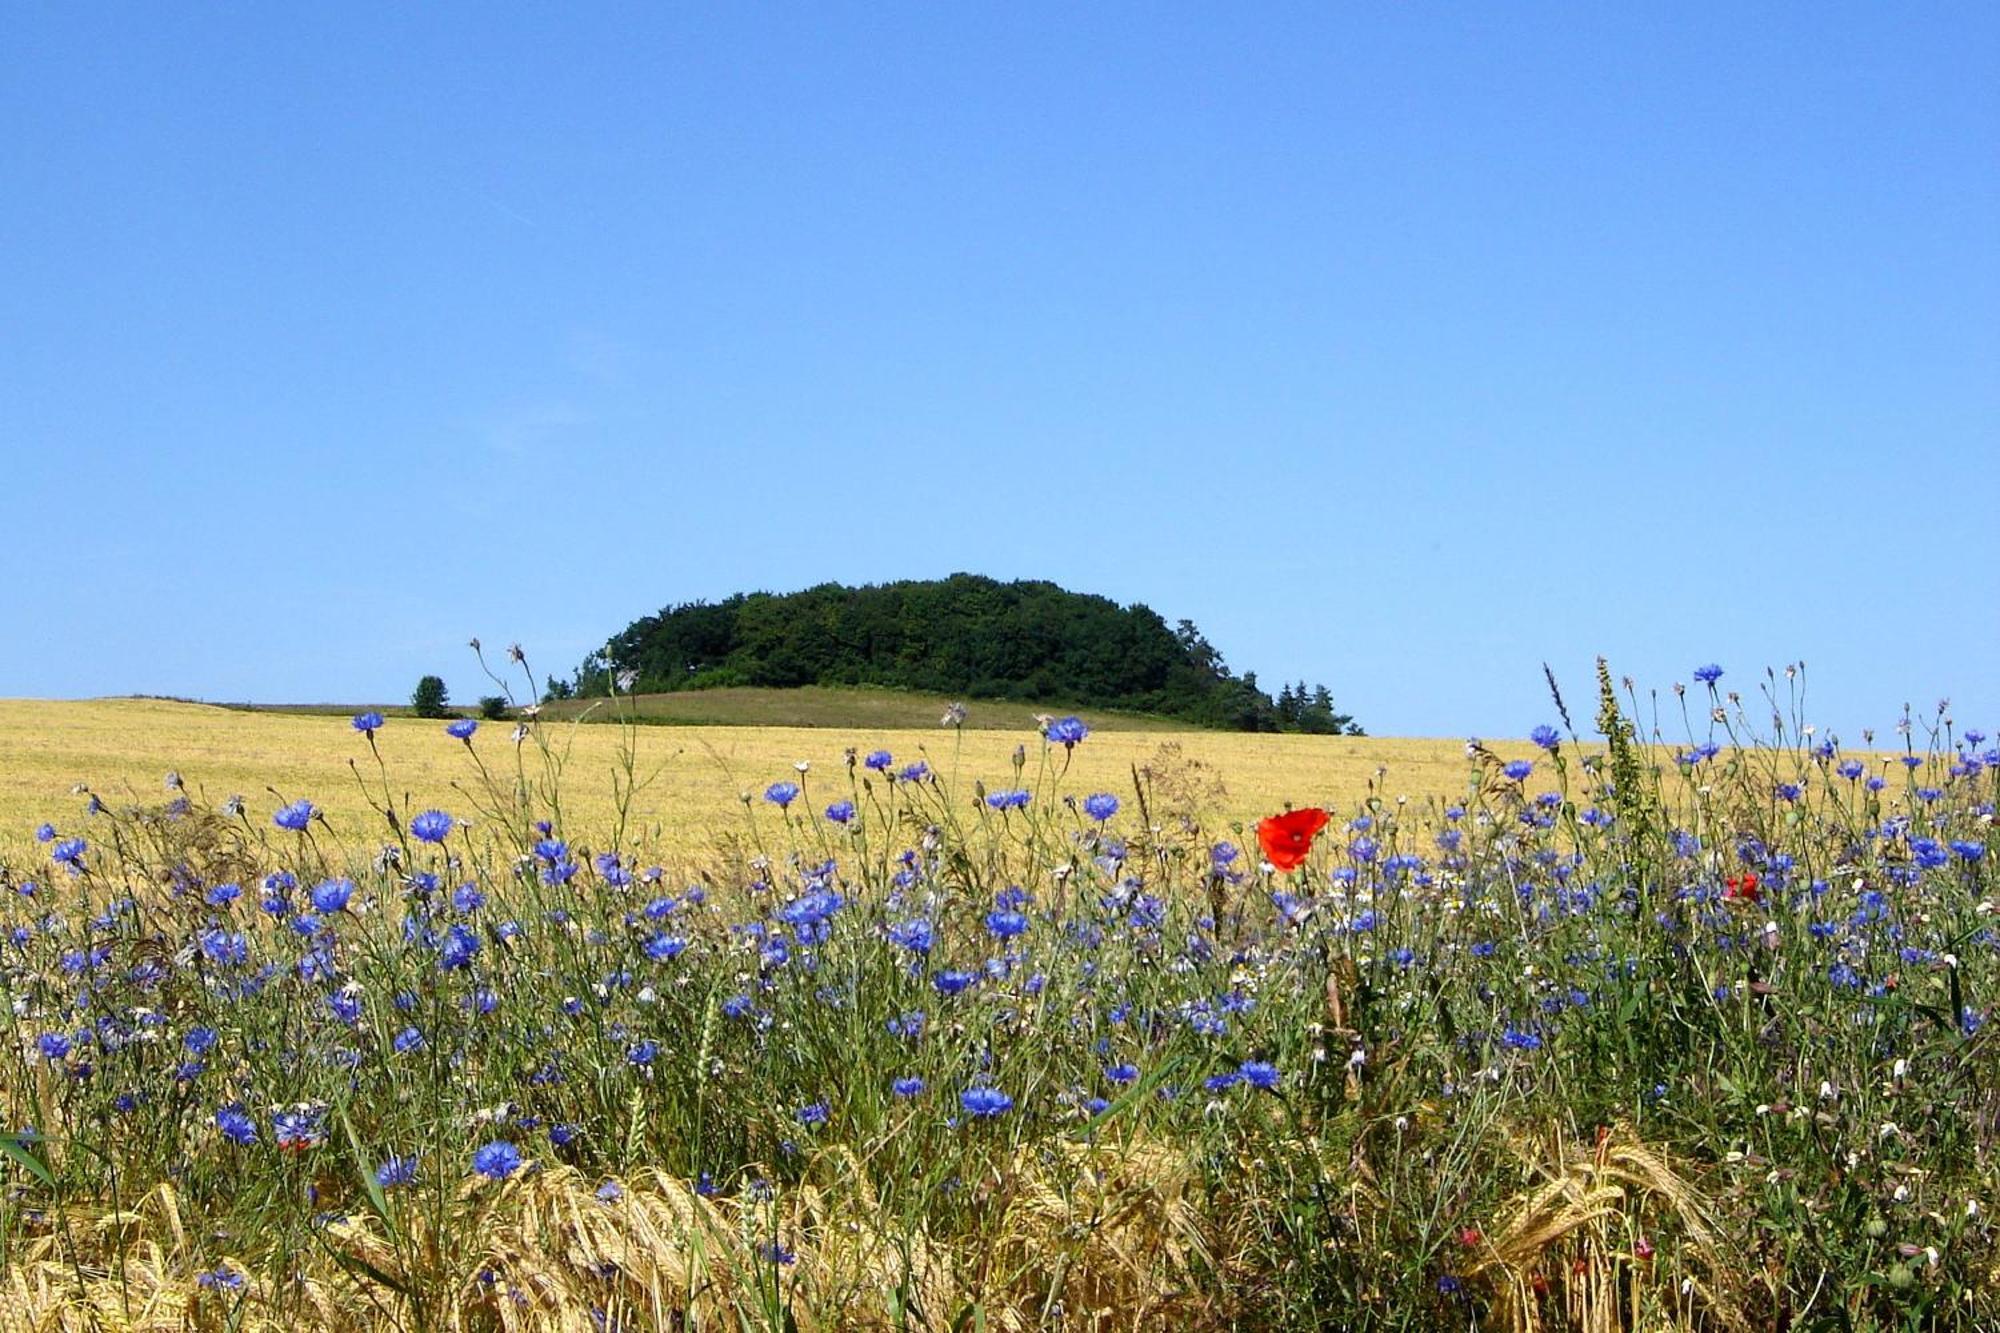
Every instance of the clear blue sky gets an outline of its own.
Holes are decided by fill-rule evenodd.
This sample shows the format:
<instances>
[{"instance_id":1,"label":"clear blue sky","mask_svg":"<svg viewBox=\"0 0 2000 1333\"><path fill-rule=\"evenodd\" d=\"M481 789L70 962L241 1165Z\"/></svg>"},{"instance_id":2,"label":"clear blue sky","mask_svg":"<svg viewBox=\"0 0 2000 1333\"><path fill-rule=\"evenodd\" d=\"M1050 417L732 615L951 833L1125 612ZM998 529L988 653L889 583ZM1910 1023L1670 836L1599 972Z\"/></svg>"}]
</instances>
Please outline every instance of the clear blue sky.
<instances>
[{"instance_id":1,"label":"clear blue sky","mask_svg":"<svg viewBox=\"0 0 2000 1333\"><path fill-rule=\"evenodd\" d=\"M2000 10L1991 5L1227 6L173 6L11 5L0 69L1 695L183 694L218 699L396 701L428 670L466 699L480 691L464 640L523 641L541 668L565 670L632 617L683 599L963 571L1050 579L1195 620L1240 671L1321 680L1375 733L1519 735L1546 718L1543 660L1584 700L1593 655L1660 688L1714 659L1742 686L1765 665L1805 659L1819 725L1856 733L1949 694L1960 723L2000 731Z\"/></svg>"}]
</instances>

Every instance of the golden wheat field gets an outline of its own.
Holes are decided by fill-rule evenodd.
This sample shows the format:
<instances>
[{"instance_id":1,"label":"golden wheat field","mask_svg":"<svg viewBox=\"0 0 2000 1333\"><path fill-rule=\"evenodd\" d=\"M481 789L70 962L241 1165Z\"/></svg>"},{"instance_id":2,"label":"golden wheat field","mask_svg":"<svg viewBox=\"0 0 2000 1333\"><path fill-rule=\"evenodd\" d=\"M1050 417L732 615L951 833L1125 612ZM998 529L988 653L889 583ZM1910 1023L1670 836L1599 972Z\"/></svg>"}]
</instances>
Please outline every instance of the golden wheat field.
<instances>
[{"instance_id":1,"label":"golden wheat field","mask_svg":"<svg viewBox=\"0 0 2000 1333\"><path fill-rule=\"evenodd\" d=\"M80 783L111 805L166 801L166 774L177 772L194 798L212 806L241 794L253 816L267 814L285 799L310 798L340 835L372 839L380 828L358 784L364 779L379 800L382 780L366 742L343 717L251 712L157 700L112 699L83 701L0 700L0 848L20 849L43 819L62 823L81 809ZM619 747L629 733L643 783L633 808L646 837L664 853L698 854L746 818L742 796L796 775L796 763L807 762L807 794L829 800L846 789L845 748L889 749L900 763L924 757L941 774L998 787L1011 785L1013 749L1027 745L1031 784L1040 740L1025 717L1020 731L856 730L754 726L635 727L560 722L537 724L565 762L566 819L575 832L594 832L611 814ZM1093 733L1075 752L1061 789L1078 795L1100 790L1130 795L1134 768L1150 768L1185 787L1217 821L1252 820L1289 802L1345 809L1372 793L1414 801L1463 793L1469 776L1462 742L1453 740L1109 730ZM377 736L392 792L412 804L465 812L477 774L467 750L436 722L393 717ZM472 743L496 772L513 763L512 723L485 723ZM1526 743L1494 747L1506 755L1530 753Z\"/></svg>"}]
</instances>

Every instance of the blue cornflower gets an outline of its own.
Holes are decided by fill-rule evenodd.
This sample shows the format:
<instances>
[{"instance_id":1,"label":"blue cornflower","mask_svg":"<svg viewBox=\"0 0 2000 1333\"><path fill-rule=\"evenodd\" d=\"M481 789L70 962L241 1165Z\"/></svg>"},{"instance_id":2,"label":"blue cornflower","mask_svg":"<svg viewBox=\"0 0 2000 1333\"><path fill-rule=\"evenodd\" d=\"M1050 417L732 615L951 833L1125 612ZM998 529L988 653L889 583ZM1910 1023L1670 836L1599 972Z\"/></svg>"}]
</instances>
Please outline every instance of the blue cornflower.
<instances>
[{"instance_id":1,"label":"blue cornflower","mask_svg":"<svg viewBox=\"0 0 2000 1333\"><path fill-rule=\"evenodd\" d=\"M468 967L480 949L480 940L472 930L461 924L454 923L445 930L439 942L440 969L449 971Z\"/></svg>"},{"instance_id":2,"label":"blue cornflower","mask_svg":"<svg viewBox=\"0 0 2000 1333\"><path fill-rule=\"evenodd\" d=\"M649 938L643 946L644 951L649 958L656 962L667 962L679 956L687 947L688 941L683 938L662 934L658 934Z\"/></svg>"},{"instance_id":3,"label":"blue cornflower","mask_svg":"<svg viewBox=\"0 0 2000 1333\"><path fill-rule=\"evenodd\" d=\"M363 1003L359 995L343 990L329 994L326 1001L329 1009L344 1023L352 1025L358 1022L363 1012Z\"/></svg>"},{"instance_id":4,"label":"blue cornflower","mask_svg":"<svg viewBox=\"0 0 2000 1333\"><path fill-rule=\"evenodd\" d=\"M478 720L469 718L461 718L449 722L445 729L447 736L462 741L469 741L478 728Z\"/></svg>"},{"instance_id":5,"label":"blue cornflower","mask_svg":"<svg viewBox=\"0 0 2000 1333\"><path fill-rule=\"evenodd\" d=\"M989 807L997 811L1025 808L1031 802L1031 793L1023 789L1013 789L993 792L988 795L986 801Z\"/></svg>"},{"instance_id":6,"label":"blue cornflower","mask_svg":"<svg viewBox=\"0 0 2000 1333\"><path fill-rule=\"evenodd\" d=\"M87 841L81 838L67 838L56 843L50 853L53 862L64 865L74 873L80 872L83 868L84 857L87 850Z\"/></svg>"},{"instance_id":7,"label":"blue cornflower","mask_svg":"<svg viewBox=\"0 0 2000 1333\"><path fill-rule=\"evenodd\" d=\"M230 1269L219 1267L212 1270L204 1271L197 1276L197 1285L205 1289L235 1292L242 1290L246 1281L243 1275Z\"/></svg>"},{"instance_id":8,"label":"blue cornflower","mask_svg":"<svg viewBox=\"0 0 2000 1333\"><path fill-rule=\"evenodd\" d=\"M885 750L876 750L869 753L863 762L866 768L879 772L885 772L893 764L893 758L890 752Z\"/></svg>"},{"instance_id":9,"label":"blue cornflower","mask_svg":"<svg viewBox=\"0 0 2000 1333\"><path fill-rule=\"evenodd\" d=\"M724 1016L731 1019L741 1019L752 1013L754 1006L750 996L739 993L724 1000L720 1008Z\"/></svg>"},{"instance_id":10,"label":"blue cornflower","mask_svg":"<svg viewBox=\"0 0 2000 1333\"><path fill-rule=\"evenodd\" d=\"M799 784L787 781L781 781L769 785L764 794L764 800L777 805L782 809L787 808L800 794Z\"/></svg>"},{"instance_id":11,"label":"blue cornflower","mask_svg":"<svg viewBox=\"0 0 2000 1333\"><path fill-rule=\"evenodd\" d=\"M1241 1073L1237 1071L1225 1071L1210 1076L1204 1080L1204 1086L1210 1093L1217 1093L1225 1091L1232 1087L1242 1079Z\"/></svg>"},{"instance_id":12,"label":"blue cornflower","mask_svg":"<svg viewBox=\"0 0 2000 1333\"><path fill-rule=\"evenodd\" d=\"M973 974L958 969L950 969L939 972L933 979L933 984L938 991L948 996L954 996L966 990L975 980Z\"/></svg>"},{"instance_id":13,"label":"blue cornflower","mask_svg":"<svg viewBox=\"0 0 2000 1333\"><path fill-rule=\"evenodd\" d=\"M994 1087L982 1085L969 1088L960 1094L960 1105L968 1114L976 1118L994 1118L1013 1110L1014 1102L1010 1095Z\"/></svg>"},{"instance_id":14,"label":"blue cornflower","mask_svg":"<svg viewBox=\"0 0 2000 1333\"><path fill-rule=\"evenodd\" d=\"M475 882L468 881L454 889L452 896L453 909L464 914L474 914L485 905L486 898Z\"/></svg>"},{"instance_id":15,"label":"blue cornflower","mask_svg":"<svg viewBox=\"0 0 2000 1333\"><path fill-rule=\"evenodd\" d=\"M987 931L999 939L1010 939L1025 933L1029 925L1027 917L1018 910L997 909L986 914L984 921Z\"/></svg>"},{"instance_id":16,"label":"blue cornflower","mask_svg":"<svg viewBox=\"0 0 2000 1333\"><path fill-rule=\"evenodd\" d=\"M214 1115L214 1122L223 1135L238 1145L247 1146L254 1143L259 1136L255 1122L239 1103L230 1103L218 1109Z\"/></svg>"},{"instance_id":17,"label":"blue cornflower","mask_svg":"<svg viewBox=\"0 0 2000 1333\"><path fill-rule=\"evenodd\" d=\"M354 730L372 738L374 732L384 726L384 718L380 712L371 710L356 714L350 721Z\"/></svg>"},{"instance_id":18,"label":"blue cornflower","mask_svg":"<svg viewBox=\"0 0 2000 1333\"><path fill-rule=\"evenodd\" d=\"M1122 1063L1105 1068L1104 1075L1107 1080L1115 1084L1124 1085L1134 1082L1139 1078L1140 1072L1134 1064Z\"/></svg>"},{"instance_id":19,"label":"blue cornflower","mask_svg":"<svg viewBox=\"0 0 2000 1333\"><path fill-rule=\"evenodd\" d=\"M934 945L935 929L929 919L915 918L910 920L891 922L885 928L885 935L892 942L913 953L926 955Z\"/></svg>"},{"instance_id":20,"label":"blue cornflower","mask_svg":"<svg viewBox=\"0 0 2000 1333\"><path fill-rule=\"evenodd\" d=\"M425 1038L419 1029L413 1026L408 1026L398 1032L392 1040L392 1050L398 1054L405 1054L422 1048L425 1044Z\"/></svg>"},{"instance_id":21,"label":"blue cornflower","mask_svg":"<svg viewBox=\"0 0 2000 1333\"><path fill-rule=\"evenodd\" d=\"M890 1086L894 1095L900 1098L911 1098L923 1093L926 1083L921 1077L905 1076L894 1080Z\"/></svg>"},{"instance_id":22,"label":"blue cornflower","mask_svg":"<svg viewBox=\"0 0 2000 1333\"><path fill-rule=\"evenodd\" d=\"M376 1168L374 1175L378 1186L386 1190L410 1185L416 1180L418 1164L416 1158L392 1155Z\"/></svg>"},{"instance_id":23,"label":"blue cornflower","mask_svg":"<svg viewBox=\"0 0 2000 1333\"><path fill-rule=\"evenodd\" d=\"M645 1039L632 1044L627 1051L628 1063L640 1067L650 1066L657 1057L659 1050L658 1043L650 1039Z\"/></svg>"},{"instance_id":24,"label":"blue cornflower","mask_svg":"<svg viewBox=\"0 0 2000 1333\"><path fill-rule=\"evenodd\" d=\"M849 824L856 816L856 807L851 800L839 800L826 807L825 816L830 822L842 825Z\"/></svg>"},{"instance_id":25,"label":"blue cornflower","mask_svg":"<svg viewBox=\"0 0 2000 1333\"><path fill-rule=\"evenodd\" d=\"M324 1141L323 1110L309 1107L296 1107L291 1109L275 1113L273 1117L274 1138L279 1148L292 1151L300 1151L315 1147Z\"/></svg>"},{"instance_id":26,"label":"blue cornflower","mask_svg":"<svg viewBox=\"0 0 2000 1333\"><path fill-rule=\"evenodd\" d=\"M569 1122L559 1122L549 1127L548 1136L551 1144L557 1148L566 1147L583 1133L582 1126Z\"/></svg>"},{"instance_id":27,"label":"blue cornflower","mask_svg":"<svg viewBox=\"0 0 2000 1333\"><path fill-rule=\"evenodd\" d=\"M1083 810L1089 818L1100 823L1108 821L1116 814L1120 807L1119 799L1115 795L1108 793L1096 793L1086 797L1083 803Z\"/></svg>"},{"instance_id":28,"label":"blue cornflower","mask_svg":"<svg viewBox=\"0 0 2000 1333\"><path fill-rule=\"evenodd\" d=\"M197 1056L205 1054L215 1046L219 1038L217 1030L211 1027L197 1027L188 1031L183 1038L183 1045L190 1054Z\"/></svg>"},{"instance_id":29,"label":"blue cornflower","mask_svg":"<svg viewBox=\"0 0 2000 1333\"><path fill-rule=\"evenodd\" d=\"M1779 783L1774 790L1779 799L1789 803L1798 801L1803 793L1799 785L1791 783Z\"/></svg>"},{"instance_id":30,"label":"blue cornflower","mask_svg":"<svg viewBox=\"0 0 2000 1333\"><path fill-rule=\"evenodd\" d=\"M1723 670L1719 665L1707 664L1696 668L1693 672L1693 677L1696 681L1704 684L1713 685L1723 674Z\"/></svg>"},{"instance_id":31,"label":"blue cornflower","mask_svg":"<svg viewBox=\"0 0 2000 1333\"><path fill-rule=\"evenodd\" d=\"M241 885L234 883L226 883L212 887L205 896L205 900L209 906L222 909L242 895Z\"/></svg>"},{"instance_id":32,"label":"blue cornflower","mask_svg":"<svg viewBox=\"0 0 2000 1333\"><path fill-rule=\"evenodd\" d=\"M1044 734L1049 742L1062 744L1067 749L1072 749L1089 735L1089 727L1076 716L1070 715L1049 723Z\"/></svg>"},{"instance_id":33,"label":"blue cornflower","mask_svg":"<svg viewBox=\"0 0 2000 1333\"><path fill-rule=\"evenodd\" d=\"M51 1032L42 1034L37 1040L37 1046L44 1058L50 1061L59 1061L67 1058L72 1048L72 1040L67 1034Z\"/></svg>"},{"instance_id":34,"label":"blue cornflower","mask_svg":"<svg viewBox=\"0 0 2000 1333\"><path fill-rule=\"evenodd\" d=\"M309 895L315 910L323 914L337 913L345 908L355 890L355 885L348 879L333 879L323 881L312 888Z\"/></svg>"},{"instance_id":35,"label":"blue cornflower","mask_svg":"<svg viewBox=\"0 0 2000 1333\"><path fill-rule=\"evenodd\" d=\"M1967 840L1953 840L1950 844L1951 850L1964 860L1968 862L1975 862L1982 858L1986 850L1984 843Z\"/></svg>"},{"instance_id":36,"label":"blue cornflower","mask_svg":"<svg viewBox=\"0 0 2000 1333\"><path fill-rule=\"evenodd\" d=\"M486 1143L475 1150L472 1159L473 1170L495 1181L503 1181L512 1175L524 1165L522 1154L512 1143L504 1140L497 1140Z\"/></svg>"},{"instance_id":37,"label":"blue cornflower","mask_svg":"<svg viewBox=\"0 0 2000 1333\"><path fill-rule=\"evenodd\" d=\"M824 1125L829 1119L830 1113L827 1104L823 1101L816 1101L798 1108L795 1113L797 1119L803 1124L809 1126Z\"/></svg>"},{"instance_id":38,"label":"blue cornflower","mask_svg":"<svg viewBox=\"0 0 2000 1333\"><path fill-rule=\"evenodd\" d=\"M1560 744L1560 734L1554 727L1547 725L1538 725L1530 733L1529 739L1532 743L1548 752L1554 752Z\"/></svg>"},{"instance_id":39,"label":"blue cornflower","mask_svg":"<svg viewBox=\"0 0 2000 1333\"><path fill-rule=\"evenodd\" d=\"M53 825L45 822L38 826L35 832L35 837L38 842L46 844L55 840L57 836L57 831Z\"/></svg>"},{"instance_id":40,"label":"blue cornflower","mask_svg":"<svg viewBox=\"0 0 2000 1333\"><path fill-rule=\"evenodd\" d=\"M1513 1049L1528 1050L1540 1049L1543 1043L1541 1037L1533 1032L1508 1027L1503 1031L1502 1040L1504 1045Z\"/></svg>"},{"instance_id":41,"label":"blue cornflower","mask_svg":"<svg viewBox=\"0 0 2000 1333\"><path fill-rule=\"evenodd\" d=\"M317 811L309 800L300 799L283 806L273 814L273 822L277 827L291 831L302 832L307 828Z\"/></svg>"},{"instance_id":42,"label":"blue cornflower","mask_svg":"<svg viewBox=\"0 0 2000 1333\"><path fill-rule=\"evenodd\" d=\"M550 865L566 860L569 850L566 842L545 835L533 847L533 853L536 858Z\"/></svg>"},{"instance_id":43,"label":"blue cornflower","mask_svg":"<svg viewBox=\"0 0 2000 1333\"><path fill-rule=\"evenodd\" d=\"M913 783L920 782L930 776L930 770L926 761L919 760L907 765L895 775L896 780L905 783Z\"/></svg>"},{"instance_id":44,"label":"blue cornflower","mask_svg":"<svg viewBox=\"0 0 2000 1333\"><path fill-rule=\"evenodd\" d=\"M422 842L435 844L443 842L453 830L456 821L447 812L431 809L419 813L410 820L409 828L412 835Z\"/></svg>"},{"instance_id":45,"label":"blue cornflower","mask_svg":"<svg viewBox=\"0 0 2000 1333\"><path fill-rule=\"evenodd\" d=\"M1516 760L1506 763L1503 769L1504 776L1510 780L1517 782L1523 781L1532 774L1534 766L1533 761L1525 760Z\"/></svg>"}]
</instances>

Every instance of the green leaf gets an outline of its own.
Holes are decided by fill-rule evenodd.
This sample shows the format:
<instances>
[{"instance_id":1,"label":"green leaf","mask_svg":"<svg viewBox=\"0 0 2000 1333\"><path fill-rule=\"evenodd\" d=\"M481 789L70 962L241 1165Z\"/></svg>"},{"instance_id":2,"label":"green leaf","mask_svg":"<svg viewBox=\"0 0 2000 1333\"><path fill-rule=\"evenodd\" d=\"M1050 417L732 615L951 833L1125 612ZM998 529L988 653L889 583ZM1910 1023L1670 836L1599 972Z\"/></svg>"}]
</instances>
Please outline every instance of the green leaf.
<instances>
[{"instance_id":1,"label":"green leaf","mask_svg":"<svg viewBox=\"0 0 2000 1333\"><path fill-rule=\"evenodd\" d=\"M50 1188L56 1188L55 1179L46 1164L25 1145L31 1140L20 1134L0 1134L0 1153L23 1167Z\"/></svg>"}]
</instances>

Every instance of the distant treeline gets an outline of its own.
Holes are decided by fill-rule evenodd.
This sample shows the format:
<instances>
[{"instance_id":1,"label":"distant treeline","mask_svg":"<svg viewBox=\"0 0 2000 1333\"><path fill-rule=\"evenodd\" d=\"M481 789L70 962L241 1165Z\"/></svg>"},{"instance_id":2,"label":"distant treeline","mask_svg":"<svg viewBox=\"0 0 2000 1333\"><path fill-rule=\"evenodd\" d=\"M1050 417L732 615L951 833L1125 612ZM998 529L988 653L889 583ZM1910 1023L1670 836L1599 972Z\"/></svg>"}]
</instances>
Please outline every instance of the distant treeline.
<instances>
[{"instance_id":1,"label":"distant treeline","mask_svg":"<svg viewBox=\"0 0 2000 1333\"><path fill-rule=\"evenodd\" d=\"M1042 581L1007 582L961 573L948 578L853 587L829 583L791 594L753 593L675 606L634 622L581 664L573 680L548 682L552 697L606 693L616 673L634 671L636 692L662 692L730 686L874 685L984 699L1051 701L1152 713L1224 729L1362 735L1350 716L1336 710L1328 687L1287 684L1274 699L1249 671L1238 678L1189 620L1170 625L1150 608L1072 592Z\"/></svg>"}]
</instances>

